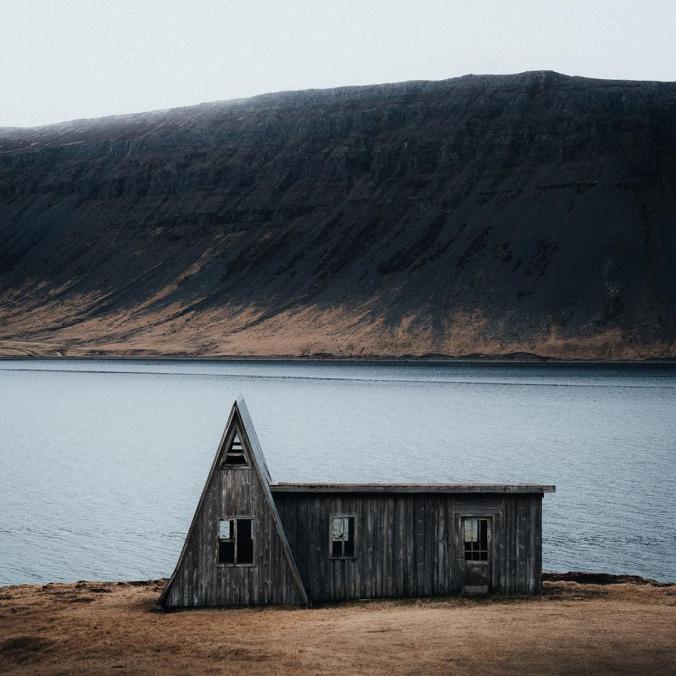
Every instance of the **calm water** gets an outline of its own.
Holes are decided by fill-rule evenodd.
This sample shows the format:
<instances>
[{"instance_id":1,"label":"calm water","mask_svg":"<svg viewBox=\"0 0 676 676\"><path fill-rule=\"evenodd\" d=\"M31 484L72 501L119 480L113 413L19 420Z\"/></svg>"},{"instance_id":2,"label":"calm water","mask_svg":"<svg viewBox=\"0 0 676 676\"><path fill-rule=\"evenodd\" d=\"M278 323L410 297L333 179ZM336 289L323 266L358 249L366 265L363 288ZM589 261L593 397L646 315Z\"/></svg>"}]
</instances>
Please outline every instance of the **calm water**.
<instances>
[{"instance_id":1,"label":"calm water","mask_svg":"<svg viewBox=\"0 0 676 676\"><path fill-rule=\"evenodd\" d=\"M434 365L97 361L0 361L0 584L85 579L134 579L167 576L172 571L233 400L241 393L246 399L275 480L300 481L540 482L557 484L557 494L544 496L544 567L548 570L584 570L632 573L676 582L676 469L676 369L664 366Z\"/></svg>"}]
</instances>

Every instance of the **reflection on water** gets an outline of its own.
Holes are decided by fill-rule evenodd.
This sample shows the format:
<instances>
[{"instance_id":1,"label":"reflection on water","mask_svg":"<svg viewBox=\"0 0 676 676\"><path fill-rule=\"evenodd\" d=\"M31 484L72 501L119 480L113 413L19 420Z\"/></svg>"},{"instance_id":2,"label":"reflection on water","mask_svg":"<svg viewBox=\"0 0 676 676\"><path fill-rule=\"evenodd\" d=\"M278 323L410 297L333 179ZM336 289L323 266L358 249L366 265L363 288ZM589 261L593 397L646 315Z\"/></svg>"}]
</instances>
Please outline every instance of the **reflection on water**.
<instances>
[{"instance_id":1,"label":"reflection on water","mask_svg":"<svg viewBox=\"0 0 676 676\"><path fill-rule=\"evenodd\" d=\"M674 448L676 444L676 368L664 366L624 366L457 364L452 365L260 362L7 360L0 362L0 584L51 580L151 578L168 575L172 570L233 400L245 396L275 481L539 482L557 484L557 493L544 498L544 568L550 570L578 569L636 574L676 581L676 553Z\"/></svg>"}]
</instances>

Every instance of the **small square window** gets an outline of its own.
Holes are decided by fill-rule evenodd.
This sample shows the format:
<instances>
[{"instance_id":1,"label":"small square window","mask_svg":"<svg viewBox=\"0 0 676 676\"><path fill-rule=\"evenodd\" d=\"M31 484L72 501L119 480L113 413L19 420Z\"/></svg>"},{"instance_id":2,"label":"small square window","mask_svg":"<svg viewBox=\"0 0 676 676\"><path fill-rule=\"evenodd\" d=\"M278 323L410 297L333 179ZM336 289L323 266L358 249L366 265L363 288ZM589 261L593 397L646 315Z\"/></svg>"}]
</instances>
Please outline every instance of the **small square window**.
<instances>
[{"instance_id":1,"label":"small square window","mask_svg":"<svg viewBox=\"0 0 676 676\"><path fill-rule=\"evenodd\" d=\"M241 518L225 519L219 520L218 541L218 563L236 565L253 564L254 560L253 525L253 518Z\"/></svg>"},{"instance_id":2,"label":"small square window","mask_svg":"<svg viewBox=\"0 0 676 676\"><path fill-rule=\"evenodd\" d=\"M330 521L330 556L333 558L352 558L355 554L355 516L333 515Z\"/></svg>"},{"instance_id":3,"label":"small square window","mask_svg":"<svg viewBox=\"0 0 676 676\"><path fill-rule=\"evenodd\" d=\"M488 561L488 519L482 518L465 518L463 522L464 556L465 560L470 561Z\"/></svg>"}]
</instances>

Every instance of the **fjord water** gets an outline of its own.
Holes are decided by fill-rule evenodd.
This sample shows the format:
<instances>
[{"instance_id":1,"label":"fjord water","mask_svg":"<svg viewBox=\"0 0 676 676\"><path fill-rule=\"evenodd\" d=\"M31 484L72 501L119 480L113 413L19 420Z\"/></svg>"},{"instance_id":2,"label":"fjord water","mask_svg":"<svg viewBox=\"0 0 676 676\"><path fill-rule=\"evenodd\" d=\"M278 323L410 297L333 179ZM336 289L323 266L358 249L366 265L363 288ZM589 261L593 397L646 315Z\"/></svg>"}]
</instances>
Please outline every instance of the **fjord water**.
<instances>
[{"instance_id":1,"label":"fjord water","mask_svg":"<svg viewBox=\"0 0 676 676\"><path fill-rule=\"evenodd\" d=\"M557 494L544 496L543 564L546 571L584 570L635 574L676 582L676 469L676 368L658 365L437 364L68 360L30 360L0 361L0 584L86 579L148 579L171 574L234 398L244 395L275 481L407 482L532 482L557 484Z\"/></svg>"}]
</instances>

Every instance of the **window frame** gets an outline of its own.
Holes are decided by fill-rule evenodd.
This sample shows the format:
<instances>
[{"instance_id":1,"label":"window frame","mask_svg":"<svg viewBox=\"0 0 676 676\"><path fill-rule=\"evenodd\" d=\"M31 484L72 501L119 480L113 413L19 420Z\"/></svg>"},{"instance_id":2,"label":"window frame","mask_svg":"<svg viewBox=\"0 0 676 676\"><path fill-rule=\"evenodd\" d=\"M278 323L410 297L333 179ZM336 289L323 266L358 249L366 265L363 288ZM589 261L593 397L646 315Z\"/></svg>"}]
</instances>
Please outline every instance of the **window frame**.
<instances>
[{"instance_id":1,"label":"window frame","mask_svg":"<svg viewBox=\"0 0 676 676\"><path fill-rule=\"evenodd\" d=\"M328 551L330 559L336 561L353 560L357 558L358 554L358 530L357 526L358 520L358 515L354 513L339 512L341 513L332 513L329 515L328 530ZM349 518L353 519L353 555L344 556L346 555L336 556L333 553L333 542L334 542L332 534L333 528L333 520L336 518Z\"/></svg>"},{"instance_id":2,"label":"window frame","mask_svg":"<svg viewBox=\"0 0 676 676\"><path fill-rule=\"evenodd\" d=\"M490 548L490 519L487 517L475 516L477 517L463 517L463 524L462 534L463 544L463 554L465 562L486 562L489 560ZM474 522L477 527L477 539L468 541L466 537L467 526L470 522ZM485 524L485 547L482 547L482 524ZM470 545L468 550L468 544Z\"/></svg>"},{"instance_id":3,"label":"window frame","mask_svg":"<svg viewBox=\"0 0 676 676\"><path fill-rule=\"evenodd\" d=\"M223 445L224 451L218 466L219 470L252 470L251 454L244 442L243 435L238 427L234 427L232 434L228 437L227 442ZM239 437L242 448L242 452L241 454L244 460L244 463L239 464L226 464L226 460L234 441L235 437Z\"/></svg>"},{"instance_id":4,"label":"window frame","mask_svg":"<svg viewBox=\"0 0 676 676\"><path fill-rule=\"evenodd\" d=\"M496 559L495 552L496 543L495 532L501 522L500 514L495 509L464 511L456 515L457 521L457 540L460 562L461 560L463 568L466 564L488 564L490 570L492 570ZM464 541L464 519L487 519L487 560L474 560L465 558Z\"/></svg>"},{"instance_id":5,"label":"window frame","mask_svg":"<svg viewBox=\"0 0 676 676\"><path fill-rule=\"evenodd\" d=\"M253 515L243 514L234 515L219 517L217 521L217 526L216 539L217 543L216 552L217 566L224 567L252 567L256 565L256 561L255 557L256 551L256 542L254 524L255 519ZM251 523L252 560L252 562L241 563L237 561L238 557L238 552L237 535L238 527L237 520L249 520ZM235 561L232 563L220 561L220 541L227 542L233 541L234 545L234 555ZM229 521L234 522L234 537L231 530L231 537L223 540L220 536L220 521Z\"/></svg>"}]
</instances>

